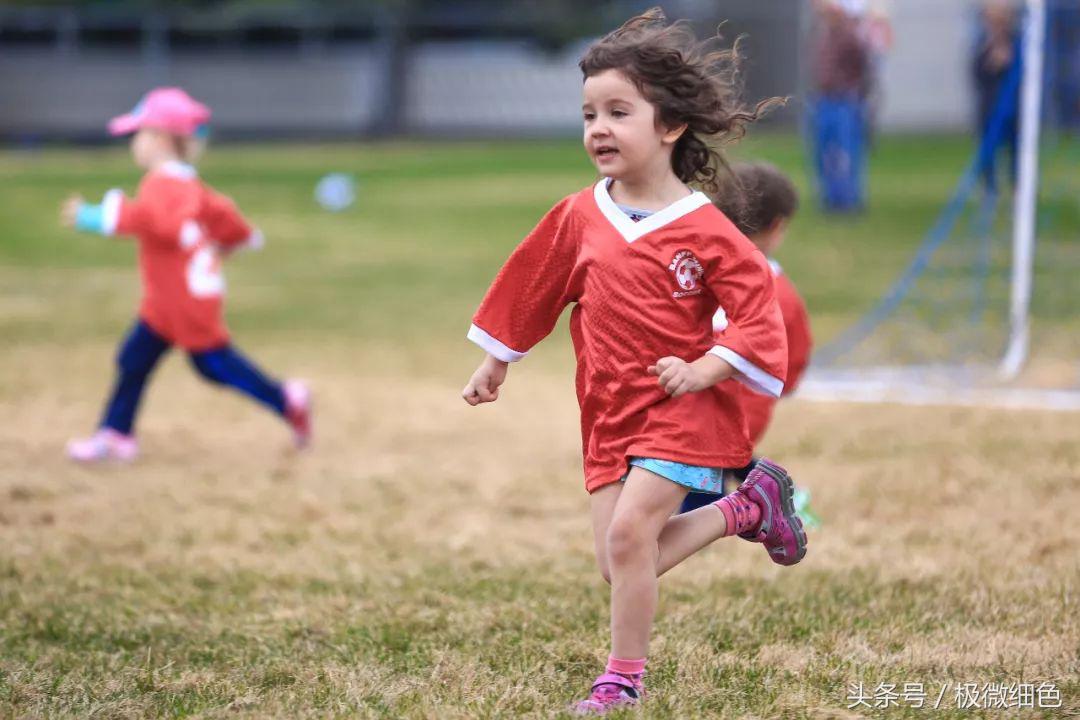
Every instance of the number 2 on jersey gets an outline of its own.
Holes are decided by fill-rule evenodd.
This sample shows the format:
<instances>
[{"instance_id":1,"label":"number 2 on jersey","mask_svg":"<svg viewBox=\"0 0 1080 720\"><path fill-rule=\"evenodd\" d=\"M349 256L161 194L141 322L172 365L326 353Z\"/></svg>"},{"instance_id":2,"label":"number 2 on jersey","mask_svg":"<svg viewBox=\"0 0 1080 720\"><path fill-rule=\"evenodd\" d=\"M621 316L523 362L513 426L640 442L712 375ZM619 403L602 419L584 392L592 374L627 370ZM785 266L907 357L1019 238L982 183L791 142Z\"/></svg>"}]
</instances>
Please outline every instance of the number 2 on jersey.
<instances>
[{"instance_id":1,"label":"number 2 on jersey","mask_svg":"<svg viewBox=\"0 0 1080 720\"><path fill-rule=\"evenodd\" d=\"M215 248L206 242L202 230L196 222L188 221L182 226L180 234L180 244L183 249L195 247L186 267L186 278L189 291L195 298L205 298L221 296L225 288L225 283L221 268L220 258Z\"/></svg>"}]
</instances>

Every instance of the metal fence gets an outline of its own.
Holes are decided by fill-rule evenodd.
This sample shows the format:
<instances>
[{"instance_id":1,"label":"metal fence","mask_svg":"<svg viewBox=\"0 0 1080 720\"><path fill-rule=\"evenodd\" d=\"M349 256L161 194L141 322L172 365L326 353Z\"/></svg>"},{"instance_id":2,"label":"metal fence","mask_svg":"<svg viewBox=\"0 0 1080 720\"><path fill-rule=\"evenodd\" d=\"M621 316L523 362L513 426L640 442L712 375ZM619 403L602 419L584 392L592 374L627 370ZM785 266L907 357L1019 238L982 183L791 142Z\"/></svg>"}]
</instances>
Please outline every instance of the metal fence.
<instances>
[{"instance_id":1,"label":"metal fence","mask_svg":"<svg viewBox=\"0 0 1080 720\"><path fill-rule=\"evenodd\" d=\"M215 109L215 132L224 136L309 137L393 135L552 135L578 132L581 79L575 63L589 40L652 3L627 0L590 4L567 2L500 3L491 1L262 5L147 12L137 6L92 4L82 8L0 7L0 136L10 139L100 138L107 118L131 106L149 86L179 84ZM957 130L969 125L970 89L966 70L971 42L971 0L903 0L890 7L897 43L882 68L879 126L885 130ZM791 95L796 101L773 122L796 123L802 92L808 0L686 0L662 3L670 17L691 18L705 34L721 23L725 38L746 34L748 97Z\"/></svg>"}]
</instances>

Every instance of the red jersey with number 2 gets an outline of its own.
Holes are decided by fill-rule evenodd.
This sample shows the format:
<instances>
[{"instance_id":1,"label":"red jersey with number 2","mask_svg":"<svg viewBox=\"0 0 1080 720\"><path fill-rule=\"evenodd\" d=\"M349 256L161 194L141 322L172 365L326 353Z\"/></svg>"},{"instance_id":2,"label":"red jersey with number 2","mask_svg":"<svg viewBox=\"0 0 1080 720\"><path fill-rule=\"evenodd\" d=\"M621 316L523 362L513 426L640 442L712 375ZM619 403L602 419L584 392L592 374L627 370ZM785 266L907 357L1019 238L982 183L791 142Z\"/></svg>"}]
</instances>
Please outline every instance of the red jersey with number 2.
<instances>
[{"instance_id":1,"label":"red jersey with number 2","mask_svg":"<svg viewBox=\"0 0 1080 720\"><path fill-rule=\"evenodd\" d=\"M108 191L103 204L106 233L137 238L142 293L138 316L169 342L192 351L202 351L226 345L229 339L223 316L224 277L221 268L221 256L241 246L261 244L261 235L250 226L229 199L211 189L200 180L191 166L178 163L170 163L148 173L143 179L134 198L127 197L119 190Z\"/></svg>"}]
</instances>

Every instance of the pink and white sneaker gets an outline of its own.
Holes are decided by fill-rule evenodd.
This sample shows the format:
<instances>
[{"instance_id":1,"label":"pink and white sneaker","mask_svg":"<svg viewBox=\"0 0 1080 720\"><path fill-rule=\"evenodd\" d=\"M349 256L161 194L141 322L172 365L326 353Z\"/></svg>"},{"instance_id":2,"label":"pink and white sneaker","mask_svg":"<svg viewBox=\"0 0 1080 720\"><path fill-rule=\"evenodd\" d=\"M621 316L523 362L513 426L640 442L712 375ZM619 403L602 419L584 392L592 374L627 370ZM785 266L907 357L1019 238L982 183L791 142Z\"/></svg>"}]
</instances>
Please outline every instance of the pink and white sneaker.
<instances>
[{"instance_id":1,"label":"pink and white sneaker","mask_svg":"<svg viewBox=\"0 0 1080 720\"><path fill-rule=\"evenodd\" d=\"M111 428L102 427L89 438L71 440L66 447L69 458L77 462L90 464L108 461L129 462L136 458L139 452L137 440L131 435L126 435Z\"/></svg>"},{"instance_id":2,"label":"pink and white sneaker","mask_svg":"<svg viewBox=\"0 0 1080 720\"><path fill-rule=\"evenodd\" d=\"M573 708L576 715L603 715L612 710L619 708L636 707L644 696L644 689L643 684L619 673L606 672L598 677L593 684L588 698L577 703Z\"/></svg>"},{"instance_id":3,"label":"pink and white sneaker","mask_svg":"<svg viewBox=\"0 0 1080 720\"><path fill-rule=\"evenodd\" d=\"M297 449L303 449L310 444L312 433L311 421L312 405L310 390L306 384L299 380L288 380L282 385L286 403L286 420L293 430L294 442Z\"/></svg>"},{"instance_id":4,"label":"pink and white sneaker","mask_svg":"<svg viewBox=\"0 0 1080 720\"><path fill-rule=\"evenodd\" d=\"M793 503L794 483L784 468L766 459L761 458L737 490L759 506L761 513L761 520L757 531L740 534L743 539L763 543L771 558L775 563L783 565L795 565L805 556L807 547L806 535Z\"/></svg>"}]
</instances>

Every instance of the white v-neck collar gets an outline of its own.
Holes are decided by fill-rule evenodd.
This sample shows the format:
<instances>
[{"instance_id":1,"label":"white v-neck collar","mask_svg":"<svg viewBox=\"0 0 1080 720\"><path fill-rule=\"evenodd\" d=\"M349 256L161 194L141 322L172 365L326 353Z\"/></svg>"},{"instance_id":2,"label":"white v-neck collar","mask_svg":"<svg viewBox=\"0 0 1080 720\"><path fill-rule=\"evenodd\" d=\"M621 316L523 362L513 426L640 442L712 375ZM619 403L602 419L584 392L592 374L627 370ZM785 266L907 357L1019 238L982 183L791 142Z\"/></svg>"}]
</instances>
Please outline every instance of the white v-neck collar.
<instances>
[{"instance_id":1,"label":"white v-neck collar","mask_svg":"<svg viewBox=\"0 0 1080 720\"><path fill-rule=\"evenodd\" d=\"M164 163L156 169L156 172L160 172L170 177L186 180L197 178L197 172L193 165L177 160L171 160Z\"/></svg>"},{"instance_id":2,"label":"white v-neck collar","mask_svg":"<svg viewBox=\"0 0 1080 720\"><path fill-rule=\"evenodd\" d=\"M604 177L594 186L594 198L603 215L622 236L629 243L682 217L711 202L703 192L696 191L645 218L635 222L622 211L610 196L608 190L609 178Z\"/></svg>"}]
</instances>

